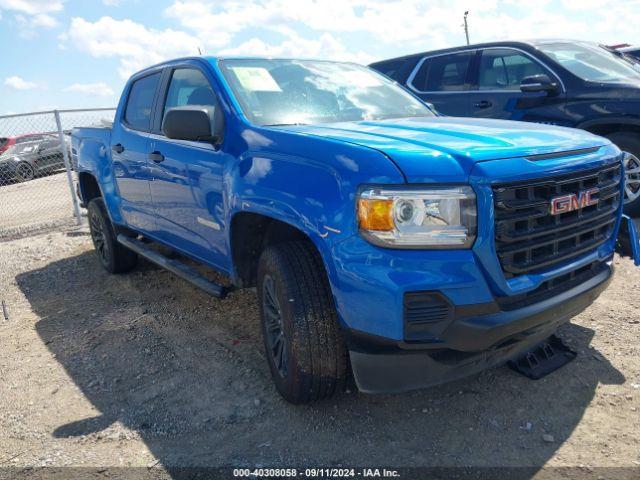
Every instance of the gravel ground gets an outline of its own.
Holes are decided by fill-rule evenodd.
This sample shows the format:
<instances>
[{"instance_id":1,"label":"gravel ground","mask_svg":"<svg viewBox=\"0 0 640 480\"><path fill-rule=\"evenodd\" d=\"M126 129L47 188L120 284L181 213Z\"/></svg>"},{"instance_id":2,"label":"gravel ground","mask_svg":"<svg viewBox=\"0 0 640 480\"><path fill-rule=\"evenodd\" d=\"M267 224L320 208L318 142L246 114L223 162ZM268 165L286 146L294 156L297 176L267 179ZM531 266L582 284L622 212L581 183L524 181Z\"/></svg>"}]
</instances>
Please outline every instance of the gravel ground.
<instances>
[{"instance_id":1,"label":"gravel ground","mask_svg":"<svg viewBox=\"0 0 640 480\"><path fill-rule=\"evenodd\" d=\"M532 381L503 366L457 382L420 392L393 396L369 396L348 390L332 400L310 406L291 406L279 398L272 385L262 350L254 291L237 291L223 301L212 299L184 282L145 263L128 275L110 276L99 267L86 232L81 228L0 243L0 296L6 302L9 320L0 319L0 467L77 466L105 467L136 466L170 471L181 466L317 466L340 465L363 466L573 466L572 477L598 473L598 467L627 467L629 475L640 475L640 314L640 271L627 259L616 258L617 274L611 286L589 309L560 331L564 340L580 353L575 361L539 381Z\"/></svg>"},{"instance_id":2,"label":"gravel ground","mask_svg":"<svg viewBox=\"0 0 640 480\"><path fill-rule=\"evenodd\" d=\"M0 240L21 236L31 233L65 225L73 225L75 221L73 207L65 171L26 182L0 185Z\"/></svg>"}]
</instances>

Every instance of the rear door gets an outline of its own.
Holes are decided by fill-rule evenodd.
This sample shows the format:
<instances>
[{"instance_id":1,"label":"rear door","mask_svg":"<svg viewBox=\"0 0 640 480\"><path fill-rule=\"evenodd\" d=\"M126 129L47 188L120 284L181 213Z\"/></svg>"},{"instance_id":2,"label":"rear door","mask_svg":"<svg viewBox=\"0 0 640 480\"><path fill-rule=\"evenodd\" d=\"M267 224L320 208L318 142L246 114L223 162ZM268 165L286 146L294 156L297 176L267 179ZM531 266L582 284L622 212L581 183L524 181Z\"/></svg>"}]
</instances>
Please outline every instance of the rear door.
<instances>
[{"instance_id":1,"label":"rear door","mask_svg":"<svg viewBox=\"0 0 640 480\"><path fill-rule=\"evenodd\" d=\"M127 98L119 121L114 124L111 137L111 150L113 171L121 202L121 212L127 223L131 227L144 232L151 232L155 230L155 214L152 201L149 182L151 173L149 168L148 151L149 133L151 129L151 120L155 101L159 87L162 71L158 70L135 79L131 83L127 92Z\"/></svg>"},{"instance_id":2,"label":"rear door","mask_svg":"<svg viewBox=\"0 0 640 480\"><path fill-rule=\"evenodd\" d=\"M473 50L426 57L419 62L407 80L407 86L422 99L433 104L438 112L445 115L458 116L468 116L470 111L470 101L468 95L470 66L475 54Z\"/></svg>"},{"instance_id":3,"label":"rear door","mask_svg":"<svg viewBox=\"0 0 640 480\"><path fill-rule=\"evenodd\" d=\"M566 99L563 89L557 94L551 96L545 92L524 93L519 88L524 77L541 74L546 75L561 86L559 78L547 67L529 53L516 49L499 47L478 50L471 77L472 88L469 95L471 109L470 116L484 118L520 120L554 124L566 124L564 109Z\"/></svg>"},{"instance_id":4,"label":"rear door","mask_svg":"<svg viewBox=\"0 0 640 480\"><path fill-rule=\"evenodd\" d=\"M221 147L209 141L194 141L167 139L162 132L161 127L163 116L170 108L197 105L210 107L214 113L218 106L217 95L208 73L200 68L199 62L190 62L168 70L158 109L157 127L150 137L149 152L153 157L151 191L157 217L158 234L162 240L182 251L215 266L227 268L224 260L226 251L223 195L223 168L226 161L231 158Z\"/></svg>"}]
</instances>

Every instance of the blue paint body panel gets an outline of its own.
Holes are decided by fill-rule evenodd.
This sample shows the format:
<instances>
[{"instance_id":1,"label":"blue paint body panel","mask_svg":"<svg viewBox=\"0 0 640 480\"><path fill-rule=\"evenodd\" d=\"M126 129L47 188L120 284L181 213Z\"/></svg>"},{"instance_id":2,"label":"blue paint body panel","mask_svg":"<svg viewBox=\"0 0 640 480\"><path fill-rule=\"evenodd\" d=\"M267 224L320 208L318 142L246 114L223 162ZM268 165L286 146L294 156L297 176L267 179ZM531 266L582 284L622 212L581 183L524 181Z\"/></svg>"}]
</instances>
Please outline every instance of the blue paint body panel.
<instances>
[{"instance_id":1,"label":"blue paint body panel","mask_svg":"<svg viewBox=\"0 0 640 480\"><path fill-rule=\"evenodd\" d=\"M135 80L159 70L165 79L171 69L185 65L201 69L218 96L225 123L224 140L218 148L206 143L168 140L160 133L158 117L154 118L149 132L133 132L122 122L125 100L120 102L112 129L84 128L73 130L72 145L79 157L79 172L96 178L113 222L139 232L237 279L231 252L231 227L234 217L246 211L282 221L302 231L315 245L323 258L342 325L351 329L394 340L403 340L403 293L411 291L438 290L456 306L480 304L532 290L542 283L592 261L610 257L615 247L613 238L597 250L543 273L504 279L494 248L492 183L550 177L606 164L617 159L620 151L607 140L579 130L505 121L437 117L327 124L315 126L257 127L247 121L219 71L216 58L195 58L172 61L135 75L125 89L123 100ZM472 250L404 250L379 248L365 241L358 232L355 196L364 185L401 185L406 184L469 184L478 197L478 238ZM539 161L527 160L528 156L584 149L596 149L591 153ZM146 156L155 150L163 152L166 161L157 166ZM124 154L112 153L113 145L126 142Z\"/></svg>"}]
</instances>

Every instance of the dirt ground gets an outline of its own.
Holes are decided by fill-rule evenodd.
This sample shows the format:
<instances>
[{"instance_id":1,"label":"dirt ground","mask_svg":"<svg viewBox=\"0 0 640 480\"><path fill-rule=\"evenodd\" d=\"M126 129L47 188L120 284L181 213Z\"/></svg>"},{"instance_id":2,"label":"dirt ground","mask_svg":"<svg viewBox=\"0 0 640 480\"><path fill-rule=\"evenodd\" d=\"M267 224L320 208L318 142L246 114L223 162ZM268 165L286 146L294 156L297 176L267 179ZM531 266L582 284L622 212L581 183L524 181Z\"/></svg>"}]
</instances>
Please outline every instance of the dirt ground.
<instances>
[{"instance_id":1,"label":"dirt ground","mask_svg":"<svg viewBox=\"0 0 640 480\"><path fill-rule=\"evenodd\" d=\"M0 241L6 239L24 235L37 231L41 231L63 225L71 225L75 223L73 206L66 173L64 171L22 183L17 182L5 185L0 185Z\"/></svg>"},{"instance_id":2,"label":"dirt ground","mask_svg":"<svg viewBox=\"0 0 640 480\"><path fill-rule=\"evenodd\" d=\"M596 478L610 478L597 472L600 467L626 467L629 475L640 475L640 271L627 259L616 258L617 273L611 286L590 308L561 330L561 335L579 354L576 360L540 381L531 381L504 366L451 384L415 393L391 396L367 396L350 389L331 400L310 406L292 406L281 400L272 386L260 338L254 291L238 291L221 302L145 262L131 274L110 277L98 266L86 231L81 228L0 243L0 298L6 302L8 319L0 318L0 467L77 466L104 467L134 466L166 471L183 466L484 466L577 467L571 478L590 473Z\"/></svg>"}]
</instances>

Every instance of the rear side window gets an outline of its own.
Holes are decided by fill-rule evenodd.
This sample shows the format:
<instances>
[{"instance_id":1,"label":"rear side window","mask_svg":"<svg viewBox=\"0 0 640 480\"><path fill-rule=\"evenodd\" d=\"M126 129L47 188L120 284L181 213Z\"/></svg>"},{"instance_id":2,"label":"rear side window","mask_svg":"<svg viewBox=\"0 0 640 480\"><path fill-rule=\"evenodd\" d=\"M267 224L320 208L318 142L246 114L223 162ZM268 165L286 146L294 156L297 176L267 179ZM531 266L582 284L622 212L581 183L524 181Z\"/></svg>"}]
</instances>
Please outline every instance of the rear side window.
<instances>
[{"instance_id":1,"label":"rear side window","mask_svg":"<svg viewBox=\"0 0 640 480\"><path fill-rule=\"evenodd\" d=\"M2 137L0 139L0 147L4 147L8 142L8 138Z\"/></svg>"},{"instance_id":2,"label":"rear side window","mask_svg":"<svg viewBox=\"0 0 640 480\"><path fill-rule=\"evenodd\" d=\"M417 90L426 92L443 91L461 91L467 89L466 80L469 67L474 52L464 52L451 54L442 55L426 59L420 66L411 82L412 86Z\"/></svg>"},{"instance_id":3,"label":"rear side window","mask_svg":"<svg viewBox=\"0 0 640 480\"><path fill-rule=\"evenodd\" d=\"M498 89L519 90L522 79L529 76L547 73L540 64L534 61L529 57L515 50L502 49L483 50L480 64L478 82L478 86L480 90L491 90Z\"/></svg>"},{"instance_id":4,"label":"rear side window","mask_svg":"<svg viewBox=\"0 0 640 480\"><path fill-rule=\"evenodd\" d=\"M131 127L138 130L149 131L151 122L151 113L156 90L160 79L160 72L158 72L135 81L131 87L125 110L125 122Z\"/></svg>"}]
</instances>

